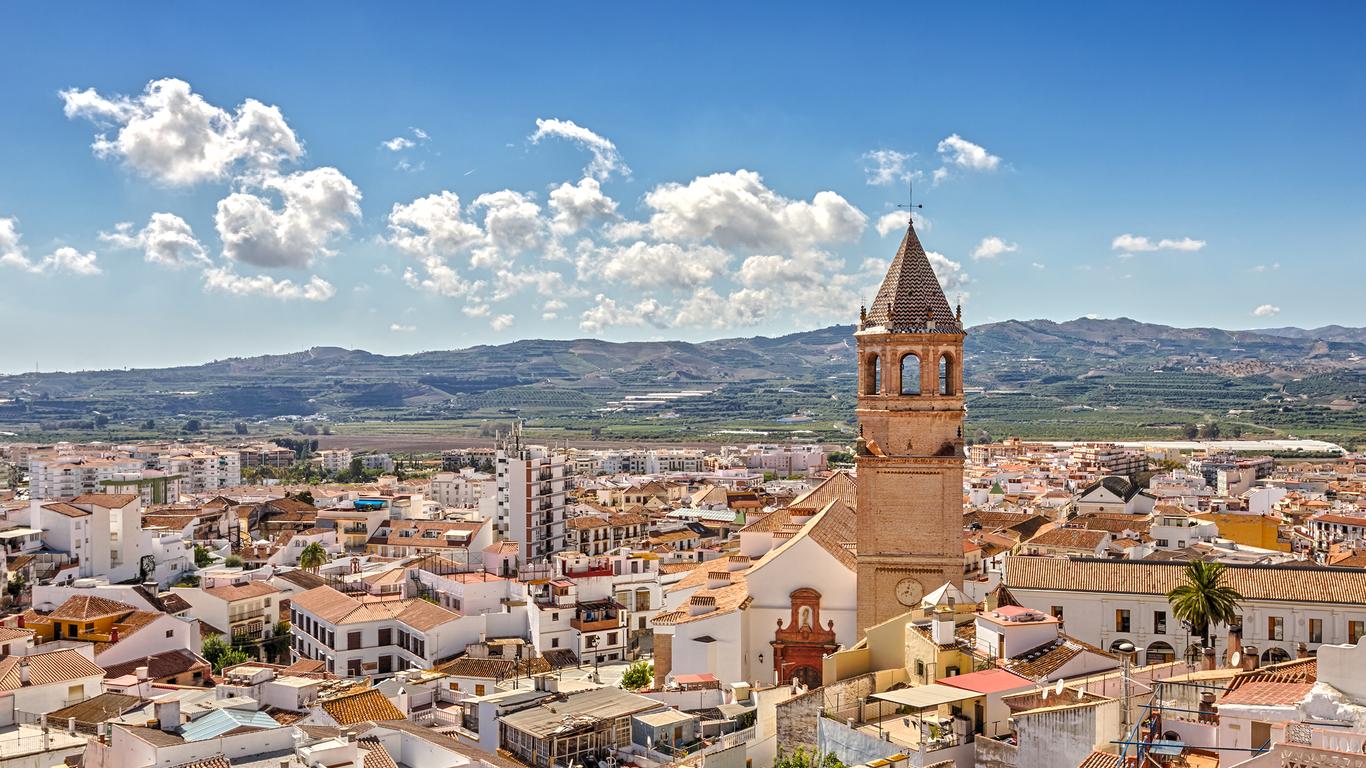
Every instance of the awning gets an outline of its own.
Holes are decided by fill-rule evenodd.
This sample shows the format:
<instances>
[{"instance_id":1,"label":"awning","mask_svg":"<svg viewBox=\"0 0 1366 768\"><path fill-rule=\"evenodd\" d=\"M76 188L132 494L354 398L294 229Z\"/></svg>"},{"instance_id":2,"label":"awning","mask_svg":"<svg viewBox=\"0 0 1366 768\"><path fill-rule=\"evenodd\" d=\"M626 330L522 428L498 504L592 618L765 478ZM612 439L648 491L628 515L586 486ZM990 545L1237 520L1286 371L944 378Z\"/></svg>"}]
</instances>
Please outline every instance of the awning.
<instances>
[{"instance_id":1,"label":"awning","mask_svg":"<svg viewBox=\"0 0 1366 768\"><path fill-rule=\"evenodd\" d=\"M916 709L926 709L981 697L983 694L937 683L873 694L870 698Z\"/></svg>"}]
</instances>

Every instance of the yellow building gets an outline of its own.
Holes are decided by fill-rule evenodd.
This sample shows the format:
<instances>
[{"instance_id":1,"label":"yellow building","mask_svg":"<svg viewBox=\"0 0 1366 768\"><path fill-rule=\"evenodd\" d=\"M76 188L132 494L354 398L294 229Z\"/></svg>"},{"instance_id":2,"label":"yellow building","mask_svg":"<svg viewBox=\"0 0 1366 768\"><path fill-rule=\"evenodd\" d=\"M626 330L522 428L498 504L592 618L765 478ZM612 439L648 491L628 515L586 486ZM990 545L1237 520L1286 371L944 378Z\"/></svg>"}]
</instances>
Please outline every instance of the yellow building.
<instances>
[{"instance_id":1,"label":"yellow building","mask_svg":"<svg viewBox=\"0 0 1366 768\"><path fill-rule=\"evenodd\" d=\"M44 640L76 640L100 643L113 643L118 641L120 634L129 634L149 621L158 618L160 614L139 611L134 606L96 596L72 596L46 616L37 615L27 616L27 627Z\"/></svg>"},{"instance_id":2,"label":"yellow building","mask_svg":"<svg viewBox=\"0 0 1366 768\"><path fill-rule=\"evenodd\" d=\"M1216 523L1220 537L1231 540L1241 545L1283 552L1291 552L1291 544L1288 538L1283 538L1280 533L1281 519L1273 516L1230 513L1202 513L1196 518Z\"/></svg>"}]
</instances>

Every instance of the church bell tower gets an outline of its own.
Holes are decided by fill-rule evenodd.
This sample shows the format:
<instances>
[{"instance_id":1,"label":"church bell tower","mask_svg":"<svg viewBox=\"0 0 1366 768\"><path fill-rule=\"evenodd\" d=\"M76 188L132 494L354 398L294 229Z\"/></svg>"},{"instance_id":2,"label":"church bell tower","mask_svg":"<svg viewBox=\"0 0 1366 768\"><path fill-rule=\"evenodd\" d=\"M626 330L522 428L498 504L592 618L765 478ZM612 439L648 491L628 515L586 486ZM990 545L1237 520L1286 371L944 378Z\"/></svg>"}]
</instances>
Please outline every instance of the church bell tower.
<instances>
[{"instance_id":1,"label":"church bell tower","mask_svg":"<svg viewBox=\"0 0 1366 768\"><path fill-rule=\"evenodd\" d=\"M858 361L857 528L857 617L860 636L869 627L909 610L927 593L948 582L961 586L963 571L963 420L962 371L964 331L960 313L951 308L911 223L870 309L862 311L855 335Z\"/></svg>"}]
</instances>

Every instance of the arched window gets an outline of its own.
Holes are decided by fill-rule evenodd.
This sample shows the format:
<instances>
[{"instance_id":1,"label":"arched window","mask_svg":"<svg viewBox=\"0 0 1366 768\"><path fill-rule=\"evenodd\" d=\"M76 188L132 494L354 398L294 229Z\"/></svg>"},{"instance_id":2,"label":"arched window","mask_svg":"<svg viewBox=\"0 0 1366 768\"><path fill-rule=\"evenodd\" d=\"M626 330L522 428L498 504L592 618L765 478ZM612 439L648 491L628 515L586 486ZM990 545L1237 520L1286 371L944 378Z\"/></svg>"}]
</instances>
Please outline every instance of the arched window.
<instances>
[{"instance_id":1,"label":"arched window","mask_svg":"<svg viewBox=\"0 0 1366 768\"><path fill-rule=\"evenodd\" d=\"M1154 664L1167 663L1175 660L1175 650L1170 644L1161 641L1157 641L1150 644L1146 650L1145 661L1146 664Z\"/></svg>"},{"instance_id":2,"label":"arched window","mask_svg":"<svg viewBox=\"0 0 1366 768\"><path fill-rule=\"evenodd\" d=\"M940 356L939 375L939 392L943 395L951 395L956 394L954 390L955 386L955 378L954 363L952 358L947 352Z\"/></svg>"},{"instance_id":3,"label":"arched window","mask_svg":"<svg viewBox=\"0 0 1366 768\"><path fill-rule=\"evenodd\" d=\"M921 395L921 367L919 357L913 353L907 353L901 358L900 371L901 378L900 385L900 395Z\"/></svg>"},{"instance_id":4,"label":"arched window","mask_svg":"<svg viewBox=\"0 0 1366 768\"><path fill-rule=\"evenodd\" d=\"M880 362L880 356L876 354L870 354L865 361L864 386L864 395L876 395L882 393L882 374Z\"/></svg>"},{"instance_id":5,"label":"arched window","mask_svg":"<svg viewBox=\"0 0 1366 768\"><path fill-rule=\"evenodd\" d=\"M1262 653L1262 661L1265 663L1279 663L1291 660L1290 653L1281 648L1272 646Z\"/></svg>"}]
</instances>

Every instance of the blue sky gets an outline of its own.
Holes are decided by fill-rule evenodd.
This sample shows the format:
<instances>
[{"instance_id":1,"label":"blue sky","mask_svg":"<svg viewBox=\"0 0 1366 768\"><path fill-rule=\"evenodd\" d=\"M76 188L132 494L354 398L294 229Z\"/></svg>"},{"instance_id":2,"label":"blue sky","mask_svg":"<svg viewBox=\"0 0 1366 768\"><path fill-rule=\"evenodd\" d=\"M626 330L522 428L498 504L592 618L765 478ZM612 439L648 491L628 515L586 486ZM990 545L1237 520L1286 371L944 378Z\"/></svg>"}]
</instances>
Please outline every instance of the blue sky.
<instances>
[{"instance_id":1,"label":"blue sky","mask_svg":"<svg viewBox=\"0 0 1366 768\"><path fill-rule=\"evenodd\" d=\"M952 299L962 295L967 322L1092 315L1233 328L1366 323L1361 297L1366 219L1366 58L1356 37L1366 18L1359 3L1318 4L1310 15L1280 4L983 4L784 4L142 4L5 4L0 22L0 320L7 329L0 371L164 365L333 345L396 353L542 337L628 340L774 334L853 320L859 300L870 296L902 233L893 216L911 175L927 221L920 231Z\"/></svg>"}]
</instances>

